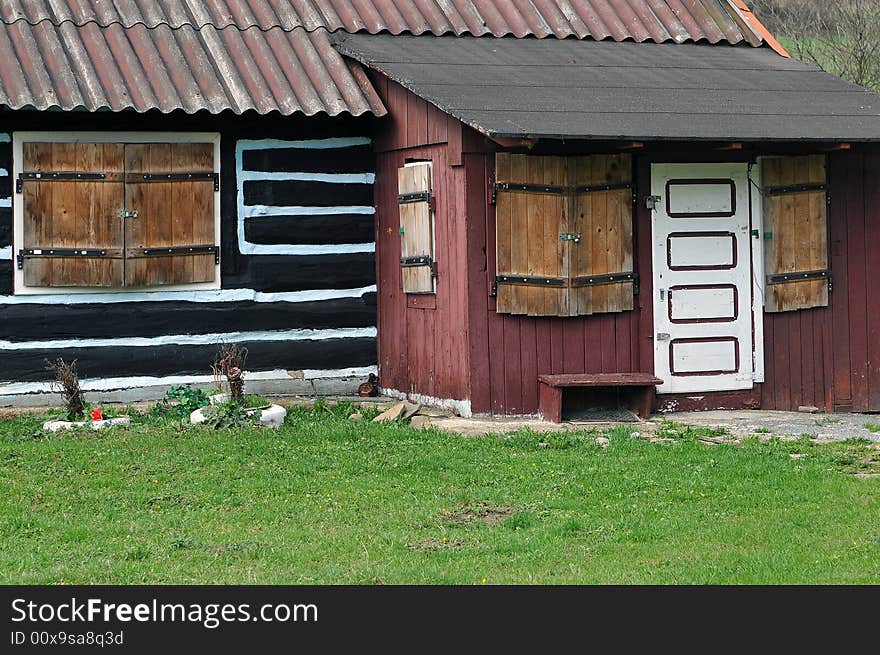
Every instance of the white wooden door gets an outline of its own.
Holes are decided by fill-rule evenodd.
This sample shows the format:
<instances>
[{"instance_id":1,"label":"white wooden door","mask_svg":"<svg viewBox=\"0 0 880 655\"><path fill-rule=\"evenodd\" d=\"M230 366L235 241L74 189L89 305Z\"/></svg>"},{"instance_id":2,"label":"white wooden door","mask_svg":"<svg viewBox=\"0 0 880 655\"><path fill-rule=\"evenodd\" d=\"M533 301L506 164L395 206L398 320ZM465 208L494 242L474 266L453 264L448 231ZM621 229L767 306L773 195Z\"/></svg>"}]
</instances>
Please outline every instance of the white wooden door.
<instances>
[{"instance_id":1,"label":"white wooden door","mask_svg":"<svg viewBox=\"0 0 880 655\"><path fill-rule=\"evenodd\" d=\"M745 163L657 164L652 166L655 375L665 381L657 390L661 393L701 392L752 388L753 383L752 276L748 169Z\"/></svg>"}]
</instances>

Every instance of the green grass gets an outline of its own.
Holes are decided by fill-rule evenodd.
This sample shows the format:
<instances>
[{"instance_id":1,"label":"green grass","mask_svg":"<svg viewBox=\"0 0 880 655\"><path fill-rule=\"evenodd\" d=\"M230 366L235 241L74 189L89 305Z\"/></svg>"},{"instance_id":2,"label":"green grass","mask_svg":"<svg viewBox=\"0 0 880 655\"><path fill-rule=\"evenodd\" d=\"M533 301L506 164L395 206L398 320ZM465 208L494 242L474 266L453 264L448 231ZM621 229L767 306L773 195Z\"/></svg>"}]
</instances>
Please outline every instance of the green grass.
<instances>
[{"instance_id":1,"label":"green grass","mask_svg":"<svg viewBox=\"0 0 880 655\"><path fill-rule=\"evenodd\" d=\"M40 434L41 417L24 417L0 423L0 583L465 583L848 583L880 583L880 479L851 475L878 470L878 451L864 441L821 447L805 439L795 442L745 440L742 445L709 445L697 439L705 433L666 423L662 432L674 441L654 444L630 437L631 426L609 431L610 445L602 449L591 432L539 434L523 432L504 437L465 438L393 424L345 420L351 408L321 406L315 411L293 409L282 430L212 431L138 416L131 427L47 437Z\"/></svg>"},{"instance_id":2,"label":"green grass","mask_svg":"<svg viewBox=\"0 0 880 655\"><path fill-rule=\"evenodd\" d=\"M877 433L880 432L880 424L870 422L866 422L864 426L867 430L873 433Z\"/></svg>"}]
</instances>

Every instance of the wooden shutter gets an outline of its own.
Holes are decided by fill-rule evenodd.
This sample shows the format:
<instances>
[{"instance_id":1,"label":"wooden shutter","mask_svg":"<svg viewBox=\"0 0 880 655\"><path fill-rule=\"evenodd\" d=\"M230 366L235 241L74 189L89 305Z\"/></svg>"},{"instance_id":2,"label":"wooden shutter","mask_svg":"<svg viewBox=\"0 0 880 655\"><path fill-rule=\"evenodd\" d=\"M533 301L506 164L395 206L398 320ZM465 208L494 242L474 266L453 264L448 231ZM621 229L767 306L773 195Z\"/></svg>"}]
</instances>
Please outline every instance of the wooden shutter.
<instances>
[{"instance_id":1,"label":"wooden shutter","mask_svg":"<svg viewBox=\"0 0 880 655\"><path fill-rule=\"evenodd\" d=\"M762 160L762 172L766 284L765 289L765 312L780 312L828 306L829 294L826 163L824 154L807 156L766 158Z\"/></svg>"},{"instance_id":2,"label":"wooden shutter","mask_svg":"<svg viewBox=\"0 0 880 655\"><path fill-rule=\"evenodd\" d=\"M404 293L434 293L433 233L431 199L432 187L431 162L420 162L402 167L398 169L398 200L400 221L402 278Z\"/></svg>"},{"instance_id":3,"label":"wooden shutter","mask_svg":"<svg viewBox=\"0 0 880 655\"><path fill-rule=\"evenodd\" d=\"M616 155L566 158L498 153L496 157L496 308L498 312L536 316L574 316L633 309L632 192L630 159L628 155Z\"/></svg>"},{"instance_id":4,"label":"wooden shutter","mask_svg":"<svg viewBox=\"0 0 880 655\"><path fill-rule=\"evenodd\" d=\"M92 143L50 143L28 142L23 145L23 168L20 179L23 208L23 243L17 254L25 285L44 287L104 287L121 286L123 282L123 241L122 218L116 214L123 207L123 151L121 145Z\"/></svg>"},{"instance_id":5,"label":"wooden shutter","mask_svg":"<svg viewBox=\"0 0 880 655\"><path fill-rule=\"evenodd\" d=\"M569 316L632 310L634 305L633 239L632 234L633 210L632 198L631 159L630 155L595 155L588 157L579 157L570 159L570 179L573 186L572 232L580 235L580 241L571 245L570 268L571 299Z\"/></svg>"},{"instance_id":6,"label":"wooden shutter","mask_svg":"<svg viewBox=\"0 0 880 655\"><path fill-rule=\"evenodd\" d=\"M568 315L567 260L569 252L561 235L568 231L567 168L565 158L496 153L496 310L501 313L523 314L535 316L552 315Z\"/></svg>"},{"instance_id":7,"label":"wooden shutter","mask_svg":"<svg viewBox=\"0 0 880 655\"><path fill-rule=\"evenodd\" d=\"M133 287L214 281L217 250L214 237L214 198L215 180L213 144L207 143L125 144L126 193L125 207L130 216L125 220L126 261L125 284Z\"/></svg>"}]
</instances>

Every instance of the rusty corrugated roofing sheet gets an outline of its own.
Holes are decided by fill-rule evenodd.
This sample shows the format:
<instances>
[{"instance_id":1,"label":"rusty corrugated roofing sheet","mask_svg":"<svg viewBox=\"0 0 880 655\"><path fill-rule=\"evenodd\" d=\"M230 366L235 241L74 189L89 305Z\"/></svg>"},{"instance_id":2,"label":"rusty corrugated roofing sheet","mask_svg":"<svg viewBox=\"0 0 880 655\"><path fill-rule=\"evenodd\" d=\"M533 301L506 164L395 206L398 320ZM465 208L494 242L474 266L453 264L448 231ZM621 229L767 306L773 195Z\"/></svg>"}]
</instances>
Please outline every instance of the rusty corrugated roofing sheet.
<instances>
[{"instance_id":1,"label":"rusty corrugated roofing sheet","mask_svg":"<svg viewBox=\"0 0 880 655\"><path fill-rule=\"evenodd\" d=\"M0 13L0 104L11 108L162 111L246 111L337 115L341 113L383 115L387 111L358 63L346 62L330 45L327 31L409 34L582 38L666 42L696 41L761 44L765 41L751 23L751 13L741 11L742 0L1 0Z\"/></svg>"},{"instance_id":2,"label":"rusty corrugated roofing sheet","mask_svg":"<svg viewBox=\"0 0 880 655\"><path fill-rule=\"evenodd\" d=\"M387 111L358 63L345 61L329 44L327 30L249 29L181 26L175 30L164 24L150 29L141 24L126 28L117 23L102 27L93 22L79 26L67 20L57 24L45 19L33 25L23 19L0 25L0 103L13 109L114 110L207 111L215 114L228 109L238 114L251 109L262 114L276 111L286 115L296 113L337 115L343 113L384 115Z\"/></svg>"},{"instance_id":3,"label":"rusty corrugated roofing sheet","mask_svg":"<svg viewBox=\"0 0 880 655\"><path fill-rule=\"evenodd\" d=\"M4 0L0 5L0 19L7 22L23 19L34 24L45 19L56 23L67 21L80 25L91 22L104 26L116 23L126 27L141 24L150 27L165 24L176 28L182 25L271 29L275 26L289 31L301 27L310 31L322 28L349 32L431 34L561 37L667 42L698 41L761 44L762 39L751 18L736 8L743 0L90 0Z\"/></svg>"}]
</instances>

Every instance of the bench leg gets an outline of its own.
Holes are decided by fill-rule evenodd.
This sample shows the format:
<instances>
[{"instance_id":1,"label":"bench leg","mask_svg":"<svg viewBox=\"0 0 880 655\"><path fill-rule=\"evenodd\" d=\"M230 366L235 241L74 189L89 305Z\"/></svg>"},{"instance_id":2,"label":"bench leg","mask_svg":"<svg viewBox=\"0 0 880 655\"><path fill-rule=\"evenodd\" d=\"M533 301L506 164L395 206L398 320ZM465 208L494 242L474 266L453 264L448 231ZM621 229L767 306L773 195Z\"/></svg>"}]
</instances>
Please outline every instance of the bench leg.
<instances>
[{"instance_id":1,"label":"bench leg","mask_svg":"<svg viewBox=\"0 0 880 655\"><path fill-rule=\"evenodd\" d=\"M637 405L634 409L638 416L643 419L650 419L654 396L654 387L646 387L636 394Z\"/></svg>"},{"instance_id":2,"label":"bench leg","mask_svg":"<svg viewBox=\"0 0 880 655\"><path fill-rule=\"evenodd\" d=\"M557 387L552 387L546 384L540 384L539 393L539 411L543 419L550 422L559 423L562 421L562 389Z\"/></svg>"}]
</instances>

